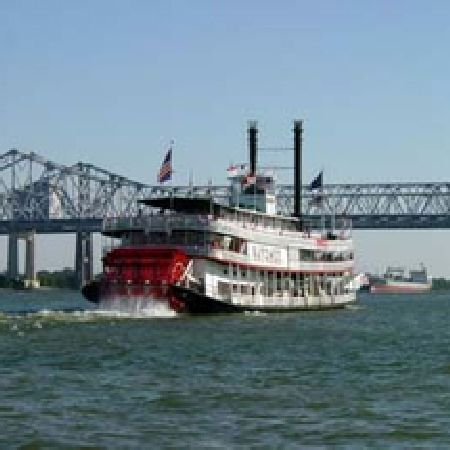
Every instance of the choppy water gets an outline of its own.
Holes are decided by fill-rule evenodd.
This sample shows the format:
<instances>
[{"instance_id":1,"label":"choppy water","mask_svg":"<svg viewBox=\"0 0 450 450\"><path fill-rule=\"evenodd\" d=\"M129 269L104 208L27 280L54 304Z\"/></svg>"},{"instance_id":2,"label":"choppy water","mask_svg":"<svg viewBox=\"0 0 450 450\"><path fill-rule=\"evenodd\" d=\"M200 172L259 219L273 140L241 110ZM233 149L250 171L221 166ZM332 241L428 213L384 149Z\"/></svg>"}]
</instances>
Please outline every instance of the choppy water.
<instances>
[{"instance_id":1,"label":"choppy water","mask_svg":"<svg viewBox=\"0 0 450 450\"><path fill-rule=\"evenodd\" d=\"M409 296L361 296L359 304L346 310L272 315L237 315L206 317L171 317L170 313L145 307L142 313L134 308L117 313L112 309L94 310L76 293L56 291L30 293L3 291L0 295L0 381L0 448L23 446L27 448L77 447L166 448L295 448L307 446L359 448L363 447L450 448L450 293Z\"/></svg>"}]
</instances>

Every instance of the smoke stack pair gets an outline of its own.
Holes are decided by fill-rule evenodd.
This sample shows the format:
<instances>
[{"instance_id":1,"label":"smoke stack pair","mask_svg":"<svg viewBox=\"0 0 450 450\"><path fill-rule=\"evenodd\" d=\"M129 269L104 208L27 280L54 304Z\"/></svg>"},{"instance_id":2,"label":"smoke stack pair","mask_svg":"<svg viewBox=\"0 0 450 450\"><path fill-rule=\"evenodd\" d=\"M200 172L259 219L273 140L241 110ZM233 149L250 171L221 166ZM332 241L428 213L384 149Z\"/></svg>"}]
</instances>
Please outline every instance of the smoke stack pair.
<instances>
[{"instance_id":1,"label":"smoke stack pair","mask_svg":"<svg viewBox=\"0 0 450 450\"><path fill-rule=\"evenodd\" d=\"M301 120L296 120L294 123L294 193L294 216L298 218L301 226L302 206L302 142L303 124ZM250 159L250 176L256 176L257 152L257 138L258 130L256 121L249 121L248 126L248 136Z\"/></svg>"}]
</instances>

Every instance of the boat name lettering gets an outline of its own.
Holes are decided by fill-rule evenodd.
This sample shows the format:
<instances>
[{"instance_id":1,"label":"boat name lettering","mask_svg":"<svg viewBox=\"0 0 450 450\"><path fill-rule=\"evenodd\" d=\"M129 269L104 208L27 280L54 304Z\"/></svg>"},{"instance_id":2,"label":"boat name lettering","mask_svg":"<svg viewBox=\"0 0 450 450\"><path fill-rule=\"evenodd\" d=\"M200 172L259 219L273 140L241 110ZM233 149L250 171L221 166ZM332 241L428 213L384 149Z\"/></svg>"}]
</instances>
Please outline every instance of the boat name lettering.
<instances>
[{"instance_id":1,"label":"boat name lettering","mask_svg":"<svg viewBox=\"0 0 450 450\"><path fill-rule=\"evenodd\" d=\"M253 246L252 253L252 258L259 261L271 263L281 263L282 256L281 249L278 249L270 247Z\"/></svg>"}]
</instances>

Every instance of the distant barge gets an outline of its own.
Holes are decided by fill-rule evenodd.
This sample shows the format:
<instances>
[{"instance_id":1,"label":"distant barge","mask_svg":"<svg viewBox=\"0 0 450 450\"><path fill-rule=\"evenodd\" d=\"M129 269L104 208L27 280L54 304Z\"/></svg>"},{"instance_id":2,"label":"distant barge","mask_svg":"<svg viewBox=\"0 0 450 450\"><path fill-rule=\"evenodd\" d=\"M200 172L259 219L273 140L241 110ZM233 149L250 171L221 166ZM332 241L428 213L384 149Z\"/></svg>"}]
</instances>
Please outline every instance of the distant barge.
<instances>
[{"instance_id":1,"label":"distant barge","mask_svg":"<svg viewBox=\"0 0 450 450\"><path fill-rule=\"evenodd\" d=\"M419 269L407 271L404 267L388 267L385 273L381 276L369 275L365 291L366 290L372 293L418 293L431 291L432 285L432 279L427 274L427 270L422 264Z\"/></svg>"}]
</instances>

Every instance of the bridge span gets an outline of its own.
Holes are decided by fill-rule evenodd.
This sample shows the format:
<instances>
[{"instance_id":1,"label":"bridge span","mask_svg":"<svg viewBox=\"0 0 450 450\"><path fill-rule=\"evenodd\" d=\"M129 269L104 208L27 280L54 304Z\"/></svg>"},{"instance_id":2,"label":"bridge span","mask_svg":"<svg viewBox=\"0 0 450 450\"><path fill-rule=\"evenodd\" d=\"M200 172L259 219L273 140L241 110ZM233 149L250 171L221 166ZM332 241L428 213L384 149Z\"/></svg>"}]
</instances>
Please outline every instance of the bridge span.
<instances>
[{"instance_id":1,"label":"bridge span","mask_svg":"<svg viewBox=\"0 0 450 450\"><path fill-rule=\"evenodd\" d=\"M222 203L229 195L228 185L180 186L154 186L134 181L126 177L88 163L78 162L70 166L59 164L35 153L26 153L13 149L0 156L0 235L8 235L8 273L11 278L18 277L18 239L26 240L25 277L31 280L35 278L34 259L34 234L49 233L53 234L66 233L76 234L75 268L80 285L92 277L92 234L100 231L103 218L107 217L135 215L138 211L137 200L148 197L163 196L206 196ZM302 210L305 216L316 219L322 216L327 218L344 216L350 218L355 229L450 229L450 182L430 182L426 183L325 184L319 193L310 191L307 186L302 186ZM282 214L292 214L294 207L294 187L290 185L277 185L278 211Z\"/></svg>"}]
</instances>

